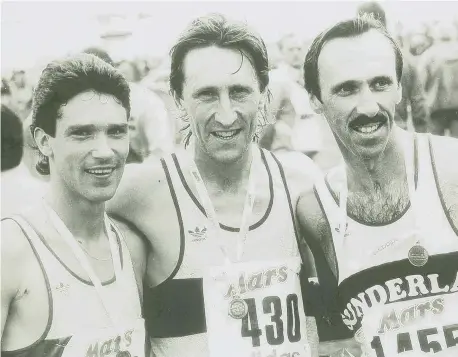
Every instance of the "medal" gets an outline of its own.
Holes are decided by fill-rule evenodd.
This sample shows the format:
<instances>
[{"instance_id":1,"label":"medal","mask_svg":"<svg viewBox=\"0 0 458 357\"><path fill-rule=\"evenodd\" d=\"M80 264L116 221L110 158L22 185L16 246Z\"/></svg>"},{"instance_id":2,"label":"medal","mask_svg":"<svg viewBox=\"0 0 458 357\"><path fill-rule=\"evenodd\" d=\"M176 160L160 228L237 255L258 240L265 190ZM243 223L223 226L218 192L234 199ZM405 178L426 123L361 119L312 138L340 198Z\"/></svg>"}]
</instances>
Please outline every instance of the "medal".
<instances>
[{"instance_id":1,"label":"medal","mask_svg":"<svg viewBox=\"0 0 458 357\"><path fill-rule=\"evenodd\" d=\"M235 319L241 319L247 315L248 311L248 306L246 302L242 299L237 297L232 300L229 304L229 308L228 312L231 317Z\"/></svg>"},{"instance_id":2,"label":"medal","mask_svg":"<svg viewBox=\"0 0 458 357\"><path fill-rule=\"evenodd\" d=\"M421 245L418 242L417 244L411 247L408 253L408 258L410 263L416 267L420 267L424 266L427 262L429 257L427 250Z\"/></svg>"}]
</instances>

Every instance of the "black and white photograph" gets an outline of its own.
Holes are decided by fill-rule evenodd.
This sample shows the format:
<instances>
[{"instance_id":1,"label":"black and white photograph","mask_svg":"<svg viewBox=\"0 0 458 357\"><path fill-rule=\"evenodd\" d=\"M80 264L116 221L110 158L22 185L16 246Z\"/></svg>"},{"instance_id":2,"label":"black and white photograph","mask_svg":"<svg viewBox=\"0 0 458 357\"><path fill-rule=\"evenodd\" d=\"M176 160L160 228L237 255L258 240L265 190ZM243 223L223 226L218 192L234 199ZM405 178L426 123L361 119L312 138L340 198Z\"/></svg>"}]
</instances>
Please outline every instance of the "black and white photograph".
<instances>
[{"instance_id":1,"label":"black and white photograph","mask_svg":"<svg viewBox=\"0 0 458 357\"><path fill-rule=\"evenodd\" d=\"M351 1L164 1L23 1L3 0L1 6L1 118L0 355L8 357L458 357L458 1L359 0Z\"/></svg>"}]
</instances>

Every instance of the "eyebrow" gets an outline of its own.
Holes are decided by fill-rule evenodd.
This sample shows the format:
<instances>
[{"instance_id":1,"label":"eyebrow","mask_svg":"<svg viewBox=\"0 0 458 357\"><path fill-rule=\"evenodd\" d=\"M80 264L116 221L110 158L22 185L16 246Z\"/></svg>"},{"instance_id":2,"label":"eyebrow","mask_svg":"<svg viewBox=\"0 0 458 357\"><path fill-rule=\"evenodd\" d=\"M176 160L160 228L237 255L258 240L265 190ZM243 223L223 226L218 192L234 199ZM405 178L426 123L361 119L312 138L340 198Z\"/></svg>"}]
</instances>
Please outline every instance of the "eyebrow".
<instances>
[{"instance_id":1,"label":"eyebrow","mask_svg":"<svg viewBox=\"0 0 458 357\"><path fill-rule=\"evenodd\" d=\"M345 85L350 85L356 87L363 81L351 80L347 80L349 81L344 81L339 83L335 85L331 88L332 93L336 93ZM383 80L393 83L393 78L389 76L384 75L380 75L374 77L370 79L370 83L372 83L376 81Z\"/></svg>"},{"instance_id":2,"label":"eyebrow","mask_svg":"<svg viewBox=\"0 0 458 357\"><path fill-rule=\"evenodd\" d=\"M348 81L344 81L337 84L332 87L331 90L332 93L337 93L343 86L347 85L351 85L355 87L357 87L361 82L362 81L350 80L346 80Z\"/></svg>"},{"instance_id":3,"label":"eyebrow","mask_svg":"<svg viewBox=\"0 0 458 357\"><path fill-rule=\"evenodd\" d=\"M71 134L76 131L84 130L92 132L96 130L98 128L94 125L92 124L88 124L86 125L72 125L68 127L65 131L65 134ZM123 123L121 124L109 124L108 126L108 130L113 129L129 130L128 129L128 125L127 123Z\"/></svg>"},{"instance_id":4,"label":"eyebrow","mask_svg":"<svg viewBox=\"0 0 458 357\"><path fill-rule=\"evenodd\" d=\"M196 90L194 92L192 95L193 98L197 98L198 97L204 92L208 91L212 92L216 92L217 90L217 88L212 86L205 86L207 87L203 87Z\"/></svg>"},{"instance_id":5,"label":"eyebrow","mask_svg":"<svg viewBox=\"0 0 458 357\"><path fill-rule=\"evenodd\" d=\"M389 76L381 75L379 76L375 76L377 77L372 78L371 82L377 81L379 80L383 80L387 81L391 83L393 83L393 78Z\"/></svg>"}]
</instances>

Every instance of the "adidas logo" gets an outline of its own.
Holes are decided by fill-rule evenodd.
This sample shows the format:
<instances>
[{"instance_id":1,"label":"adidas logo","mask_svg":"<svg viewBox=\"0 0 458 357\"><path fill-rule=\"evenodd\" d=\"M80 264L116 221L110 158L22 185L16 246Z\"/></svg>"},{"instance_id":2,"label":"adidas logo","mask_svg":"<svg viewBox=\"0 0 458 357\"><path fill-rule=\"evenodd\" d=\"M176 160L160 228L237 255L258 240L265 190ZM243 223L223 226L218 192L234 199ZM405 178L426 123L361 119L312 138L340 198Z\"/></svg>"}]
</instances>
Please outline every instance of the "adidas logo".
<instances>
[{"instance_id":1,"label":"adidas logo","mask_svg":"<svg viewBox=\"0 0 458 357\"><path fill-rule=\"evenodd\" d=\"M69 290L70 286L69 284L64 284L63 282L59 282L61 283L56 286L55 285L55 290L59 292L60 293L67 294Z\"/></svg>"},{"instance_id":2,"label":"adidas logo","mask_svg":"<svg viewBox=\"0 0 458 357\"><path fill-rule=\"evenodd\" d=\"M199 228L200 227L196 227L194 231L192 230L188 230L188 233L192 236L194 237L193 242L197 241L201 241L206 239L206 235L207 229L205 226L201 231Z\"/></svg>"},{"instance_id":3,"label":"adidas logo","mask_svg":"<svg viewBox=\"0 0 458 357\"><path fill-rule=\"evenodd\" d=\"M349 234L348 227L348 223L346 223L345 232L344 237L348 237L350 233ZM339 233L340 233L340 223L336 228L335 226L335 231Z\"/></svg>"}]
</instances>

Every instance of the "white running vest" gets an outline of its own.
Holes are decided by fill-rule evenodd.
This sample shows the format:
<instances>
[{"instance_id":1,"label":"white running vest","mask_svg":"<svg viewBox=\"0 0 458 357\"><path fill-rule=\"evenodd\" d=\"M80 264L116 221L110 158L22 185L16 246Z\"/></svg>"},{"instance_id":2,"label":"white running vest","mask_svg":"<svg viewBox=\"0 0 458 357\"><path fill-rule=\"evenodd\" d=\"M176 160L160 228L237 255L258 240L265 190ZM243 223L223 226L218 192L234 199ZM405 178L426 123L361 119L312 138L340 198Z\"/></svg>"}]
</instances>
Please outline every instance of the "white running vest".
<instances>
[{"instance_id":1,"label":"white running vest","mask_svg":"<svg viewBox=\"0 0 458 357\"><path fill-rule=\"evenodd\" d=\"M120 345L124 352L123 357L141 357L145 355L145 330L141 312L139 293L129 251L120 232L111 221L111 226L116 235L121 257L121 279L114 278L102 283L102 287L108 297L117 302L122 323L121 331L114 329L107 315L94 287L90 281L83 280L67 267L51 249L42 236L21 216L11 217L20 225L28 240L42 268L48 291L48 299L50 308L48 324L41 338L31 345L15 351L2 351L2 356L23 357L99 357L120 356ZM118 280L122 280L124 284L120 285Z\"/></svg>"},{"instance_id":2,"label":"white running vest","mask_svg":"<svg viewBox=\"0 0 458 357\"><path fill-rule=\"evenodd\" d=\"M428 261L422 266L415 266L408 259L409 250L416 244L416 238L410 234L413 230L415 222L412 209L408 208L399 219L385 225L366 225L348 216L347 234L343 240L337 231L339 220L339 208L325 183L316 186L319 197L333 232L333 241L338 264L339 284L338 306L344 323L361 344L365 356L375 357L418 356L428 355L447 356L458 356L458 232L454 231L444 210L439 192L427 135L416 135L416 149L406 153L408 158L416 156L417 160L408 159L406 163L419 162L412 171L417 172L417 197L420 208L420 229L422 240L421 244L429 254Z\"/></svg>"},{"instance_id":3,"label":"white running vest","mask_svg":"<svg viewBox=\"0 0 458 357\"><path fill-rule=\"evenodd\" d=\"M240 263L225 276L229 279L218 280L217 276L224 261L224 256L216 242L207 234L209 222L200 203L191 191L184 177L188 169L185 158L173 155L162 160L172 195L176 197L178 218L182 233L182 256L175 275L157 287L146 291L145 298L145 320L152 336L152 347L155 357L214 357L218 356L237 357L309 357L302 297L299 281L300 259L289 196L278 164L269 152L261 150L261 166L266 168L270 181L270 203L263 217L251 227L248 233ZM248 312L244 318L234 319L227 314L232 293L247 301ZM234 228L223 226L223 239L236 241L238 232ZM215 274L216 279L203 284L203 277L207 274Z\"/></svg>"}]
</instances>

